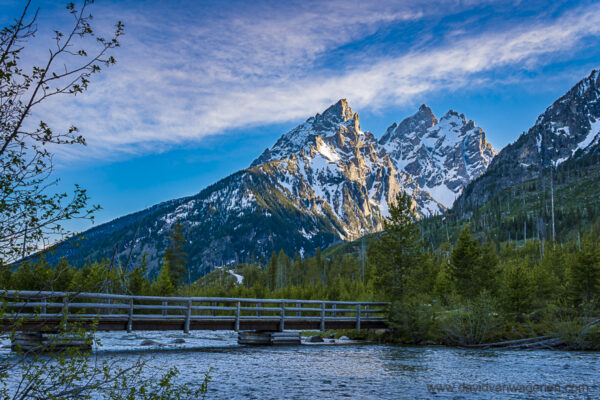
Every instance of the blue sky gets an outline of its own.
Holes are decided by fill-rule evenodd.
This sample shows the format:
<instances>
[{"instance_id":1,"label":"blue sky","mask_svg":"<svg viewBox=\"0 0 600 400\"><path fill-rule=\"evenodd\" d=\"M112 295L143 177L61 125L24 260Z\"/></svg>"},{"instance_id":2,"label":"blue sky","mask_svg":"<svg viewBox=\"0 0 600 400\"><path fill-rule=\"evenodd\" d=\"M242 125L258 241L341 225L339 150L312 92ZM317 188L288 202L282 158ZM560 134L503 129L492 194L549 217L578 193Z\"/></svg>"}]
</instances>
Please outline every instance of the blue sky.
<instances>
[{"instance_id":1,"label":"blue sky","mask_svg":"<svg viewBox=\"0 0 600 400\"><path fill-rule=\"evenodd\" d=\"M600 64L600 5L590 1L400 1L396 2L374 1L97 1L92 9L98 29L105 32L119 19L127 25L121 48L113 54L119 63L93 79L89 92L75 98L59 98L37 109L35 116L58 128L75 124L87 138L87 148L59 148L56 159L60 187L67 189L77 182L87 188L93 202L104 207L96 216L97 224L169 199L197 193L204 187L244 167L285 132L341 98L347 98L354 111L360 114L361 127L380 136L388 126L414 113L420 104L427 103L439 117L451 109L464 113L486 131L489 141L499 150L529 128L544 109ZM69 20L60 1L32 1L40 10L38 33L24 57L30 64L45 56L52 30L67 26ZM23 1L0 0L0 23L4 25L18 14ZM74 229L86 229L90 223L74 223Z\"/></svg>"}]
</instances>

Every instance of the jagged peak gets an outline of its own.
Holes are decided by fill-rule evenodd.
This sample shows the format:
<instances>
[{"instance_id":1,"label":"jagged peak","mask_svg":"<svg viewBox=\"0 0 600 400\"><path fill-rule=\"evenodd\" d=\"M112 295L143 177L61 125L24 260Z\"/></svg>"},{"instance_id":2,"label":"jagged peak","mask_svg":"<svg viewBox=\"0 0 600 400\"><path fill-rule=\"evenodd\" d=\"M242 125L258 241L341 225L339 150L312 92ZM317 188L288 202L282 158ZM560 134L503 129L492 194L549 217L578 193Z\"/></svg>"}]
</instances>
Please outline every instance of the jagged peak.
<instances>
[{"instance_id":1,"label":"jagged peak","mask_svg":"<svg viewBox=\"0 0 600 400\"><path fill-rule=\"evenodd\" d=\"M580 87L586 90L590 88L591 87L592 88L597 87L599 78L600 78L600 70L593 69L591 72L588 76L580 81L576 86L576 87Z\"/></svg>"},{"instance_id":2,"label":"jagged peak","mask_svg":"<svg viewBox=\"0 0 600 400\"><path fill-rule=\"evenodd\" d=\"M321 114L317 114L314 118L329 119L337 119L341 117L341 121L347 121L353 118L357 115L352 110L346 99L340 99L334 104L329 107Z\"/></svg>"},{"instance_id":3,"label":"jagged peak","mask_svg":"<svg viewBox=\"0 0 600 400\"><path fill-rule=\"evenodd\" d=\"M387 128L386 132L380 140L380 143L384 144L395 137L401 137L405 135L416 131L420 135L425 133L428 128L437 125L438 121L433 112L426 104L422 104L416 113L411 116L404 119L398 124L394 122L391 126Z\"/></svg>"},{"instance_id":4,"label":"jagged peak","mask_svg":"<svg viewBox=\"0 0 600 400\"><path fill-rule=\"evenodd\" d=\"M440 119L449 119L453 118L466 119L464 115L465 114L460 113L460 114L456 111L452 109L451 109L447 111L447 113Z\"/></svg>"},{"instance_id":5,"label":"jagged peak","mask_svg":"<svg viewBox=\"0 0 600 400\"><path fill-rule=\"evenodd\" d=\"M420 107L419 106L418 112L425 112L433 114L433 112L429 106L423 103Z\"/></svg>"},{"instance_id":6,"label":"jagged peak","mask_svg":"<svg viewBox=\"0 0 600 400\"><path fill-rule=\"evenodd\" d=\"M556 110L561 108L566 103L571 103L583 100L587 104L592 96L596 98L600 97L600 69L593 69L588 76L582 79L578 82L567 92L549 106L546 109L543 113L539 115L534 126L542 125L548 122L553 122Z\"/></svg>"}]
</instances>

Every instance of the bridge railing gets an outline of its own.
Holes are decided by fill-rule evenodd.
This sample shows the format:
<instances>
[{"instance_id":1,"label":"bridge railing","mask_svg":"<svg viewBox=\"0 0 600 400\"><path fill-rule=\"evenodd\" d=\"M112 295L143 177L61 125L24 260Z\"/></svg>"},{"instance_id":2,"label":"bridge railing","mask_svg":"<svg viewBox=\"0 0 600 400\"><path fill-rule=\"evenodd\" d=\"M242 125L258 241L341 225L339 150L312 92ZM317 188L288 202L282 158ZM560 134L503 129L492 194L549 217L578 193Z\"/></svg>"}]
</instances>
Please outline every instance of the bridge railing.
<instances>
[{"instance_id":1,"label":"bridge railing","mask_svg":"<svg viewBox=\"0 0 600 400\"><path fill-rule=\"evenodd\" d=\"M84 320L119 320L126 324L127 331L132 331L134 322L143 321L182 321L184 332L189 332L191 324L196 321L215 320L233 321L235 331L239 330L241 322L249 320L258 321L278 321L281 332L285 329L286 321L318 321L321 330L325 330L327 323L345 321L352 321L355 328L361 330L361 323L385 320L386 302L366 302L315 300L281 299L228 298L218 297L175 297L143 296L71 292L5 290L0 292L4 319L34 317L38 320L44 320L62 318Z\"/></svg>"}]
</instances>

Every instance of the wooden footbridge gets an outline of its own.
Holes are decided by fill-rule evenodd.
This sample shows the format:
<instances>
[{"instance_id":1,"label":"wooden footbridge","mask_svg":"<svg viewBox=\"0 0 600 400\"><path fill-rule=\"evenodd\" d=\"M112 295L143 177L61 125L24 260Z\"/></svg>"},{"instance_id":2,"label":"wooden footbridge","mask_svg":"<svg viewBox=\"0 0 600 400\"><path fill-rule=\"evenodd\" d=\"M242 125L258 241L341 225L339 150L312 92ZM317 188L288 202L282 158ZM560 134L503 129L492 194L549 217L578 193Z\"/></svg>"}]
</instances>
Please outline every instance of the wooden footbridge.
<instances>
[{"instance_id":1,"label":"wooden footbridge","mask_svg":"<svg viewBox=\"0 0 600 400\"><path fill-rule=\"evenodd\" d=\"M181 330L187 333L192 330L278 331L291 330L371 329L386 328L385 309L388 303L315 300L262 299L206 297L174 297L136 296L94 293L75 293L44 291L22 291L6 290L0 292L0 331L39 332L57 331L61 324L74 322L80 326L98 331Z\"/></svg>"}]
</instances>

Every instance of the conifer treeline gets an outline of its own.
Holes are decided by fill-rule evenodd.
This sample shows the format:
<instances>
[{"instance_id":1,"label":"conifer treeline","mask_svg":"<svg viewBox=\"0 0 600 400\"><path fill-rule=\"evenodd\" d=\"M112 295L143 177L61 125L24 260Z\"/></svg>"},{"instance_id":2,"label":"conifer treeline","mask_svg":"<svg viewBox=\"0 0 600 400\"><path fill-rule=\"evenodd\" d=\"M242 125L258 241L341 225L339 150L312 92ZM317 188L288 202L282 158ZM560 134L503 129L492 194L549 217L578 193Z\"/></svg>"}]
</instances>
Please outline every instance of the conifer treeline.
<instances>
[{"instance_id":1,"label":"conifer treeline","mask_svg":"<svg viewBox=\"0 0 600 400\"><path fill-rule=\"evenodd\" d=\"M126 272L106 261L88 264L81 269L72 268L64 261L50 269L43 260L24 264L13 270L4 267L0 276L0 285L5 288L36 290L78 290L145 295L176 295L345 300L385 300L391 302L390 317L395 339L405 343L417 343L428 340L463 344L489 340L555 333L566 326L581 328L591 318L600 316L600 238L592 232L563 243L530 239L521 243L484 241L472 235L470 226L464 225L455 244L445 244L434 250L423 242L407 195L399 195L396 204L390 208L391 218L385 223L384 232L371 239L367 250L358 253L323 256L319 250L314 257L289 256L282 251L275 253L263 264L247 264L220 268L192 283L188 281L182 232L175 226L158 276L152 280L148 278L143 263ZM233 273L244 276L239 284ZM586 335L596 331L585 328ZM600 344L599 336L591 343ZM582 348L591 348L588 342Z\"/></svg>"}]
</instances>

